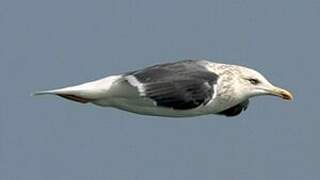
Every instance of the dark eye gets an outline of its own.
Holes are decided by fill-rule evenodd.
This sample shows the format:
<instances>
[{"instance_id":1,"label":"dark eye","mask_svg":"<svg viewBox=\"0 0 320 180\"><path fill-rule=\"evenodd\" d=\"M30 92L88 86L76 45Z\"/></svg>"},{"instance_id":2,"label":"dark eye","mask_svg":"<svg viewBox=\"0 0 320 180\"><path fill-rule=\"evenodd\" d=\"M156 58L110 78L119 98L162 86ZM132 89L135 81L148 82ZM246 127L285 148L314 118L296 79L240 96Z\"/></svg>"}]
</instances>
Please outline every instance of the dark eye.
<instances>
[{"instance_id":1,"label":"dark eye","mask_svg":"<svg viewBox=\"0 0 320 180\"><path fill-rule=\"evenodd\" d=\"M252 79L247 79L249 80L251 84L256 85L260 84L260 81L257 79L250 78Z\"/></svg>"}]
</instances>

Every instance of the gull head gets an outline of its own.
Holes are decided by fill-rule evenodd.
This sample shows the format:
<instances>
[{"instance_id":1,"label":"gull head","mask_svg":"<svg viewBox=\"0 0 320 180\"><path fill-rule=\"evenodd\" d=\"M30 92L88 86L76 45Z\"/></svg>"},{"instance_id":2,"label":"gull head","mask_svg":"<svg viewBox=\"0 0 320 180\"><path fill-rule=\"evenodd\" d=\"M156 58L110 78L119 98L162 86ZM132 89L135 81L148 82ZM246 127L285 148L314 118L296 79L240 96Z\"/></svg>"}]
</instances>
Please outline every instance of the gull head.
<instances>
[{"instance_id":1,"label":"gull head","mask_svg":"<svg viewBox=\"0 0 320 180\"><path fill-rule=\"evenodd\" d=\"M225 87L231 87L233 93L237 94L242 99L246 99L257 96L268 95L276 96L289 101L293 100L293 96L292 93L285 89L274 85L267 80L262 74L257 71L250 68L245 67L236 65L219 65L224 66L223 71L220 72L220 77L221 75L225 85L226 84L230 84Z\"/></svg>"}]
</instances>

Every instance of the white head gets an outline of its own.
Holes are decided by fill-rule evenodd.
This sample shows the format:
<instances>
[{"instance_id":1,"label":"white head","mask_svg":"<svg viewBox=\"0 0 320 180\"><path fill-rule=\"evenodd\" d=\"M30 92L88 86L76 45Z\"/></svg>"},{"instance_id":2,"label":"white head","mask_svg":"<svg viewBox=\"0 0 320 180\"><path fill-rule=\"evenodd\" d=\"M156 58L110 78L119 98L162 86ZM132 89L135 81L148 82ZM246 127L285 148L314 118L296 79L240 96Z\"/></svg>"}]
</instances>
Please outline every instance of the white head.
<instances>
[{"instance_id":1,"label":"white head","mask_svg":"<svg viewBox=\"0 0 320 180\"><path fill-rule=\"evenodd\" d=\"M230 86L228 87L232 89L232 91L243 99L247 99L251 97L263 95L271 95L280 97L286 100L293 100L293 96L289 91L275 86L270 83L263 75L256 71L252 69L241 66L233 65L225 65L221 64L218 66L224 66L222 71L218 73L222 76L222 80L226 82L231 81L231 88ZM227 74L228 78L224 77Z\"/></svg>"}]
</instances>

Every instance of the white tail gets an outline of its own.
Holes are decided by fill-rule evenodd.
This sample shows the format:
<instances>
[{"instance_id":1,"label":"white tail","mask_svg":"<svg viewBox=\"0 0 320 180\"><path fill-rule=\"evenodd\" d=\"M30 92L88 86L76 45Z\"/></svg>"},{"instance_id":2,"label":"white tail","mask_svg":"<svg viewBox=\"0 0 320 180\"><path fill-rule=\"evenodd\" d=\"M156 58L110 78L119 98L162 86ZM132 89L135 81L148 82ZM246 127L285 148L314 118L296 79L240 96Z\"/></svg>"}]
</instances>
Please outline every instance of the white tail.
<instances>
[{"instance_id":1,"label":"white tail","mask_svg":"<svg viewBox=\"0 0 320 180\"><path fill-rule=\"evenodd\" d=\"M59 89L45 91L41 91L33 93L34 96L41 95L55 95L71 100L82 103L87 103L93 100L88 96L89 94L85 93L89 90L79 88L78 86L73 86L71 87L70 87Z\"/></svg>"},{"instance_id":2,"label":"white tail","mask_svg":"<svg viewBox=\"0 0 320 180\"><path fill-rule=\"evenodd\" d=\"M86 103L91 102L98 99L107 97L109 93L108 92L114 82L122 76L110 76L105 78L98 80L74 86L72 86L64 88L37 92L33 93L33 95L57 95L64 98L78 102L82 103Z\"/></svg>"}]
</instances>

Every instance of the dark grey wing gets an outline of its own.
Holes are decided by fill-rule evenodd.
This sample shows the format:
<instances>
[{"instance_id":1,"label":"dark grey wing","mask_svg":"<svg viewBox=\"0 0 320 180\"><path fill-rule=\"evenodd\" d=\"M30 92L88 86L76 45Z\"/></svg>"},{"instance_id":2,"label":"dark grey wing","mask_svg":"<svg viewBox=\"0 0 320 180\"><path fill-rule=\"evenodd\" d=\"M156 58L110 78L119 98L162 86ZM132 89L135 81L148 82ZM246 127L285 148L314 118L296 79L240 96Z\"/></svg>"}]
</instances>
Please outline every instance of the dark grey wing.
<instances>
[{"instance_id":1,"label":"dark grey wing","mask_svg":"<svg viewBox=\"0 0 320 180\"><path fill-rule=\"evenodd\" d=\"M148 67L144 69L132 72L126 75L133 75L139 82L144 83L150 83L166 81L170 81L184 79L192 78L193 79L199 79L207 81L216 81L218 77L219 76L212 72L210 72L204 67L205 62L201 60L186 60L182 61L171 63L162 64L149 67Z\"/></svg>"},{"instance_id":2,"label":"dark grey wing","mask_svg":"<svg viewBox=\"0 0 320 180\"><path fill-rule=\"evenodd\" d=\"M249 100L246 100L241 103L237 105L223 111L216 114L218 114L227 116L231 117L229 116L234 116L238 115L243 111L244 111L248 108L249 102Z\"/></svg>"},{"instance_id":3,"label":"dark grey wing","mask_svg":"<svg viewBox=\"0 0 320 180\"><path fill-rule=\"evenodd\" d=\"M195 108L201 105L205 105L212 97L214 93L213 87L211 83L204 81L193 79L187 80L177 80L170 82L163 82L149 83L144 85L145 91L145 96L155 101L158 106L159 106L181 110L185 110Z\"/></svg>"},{"instance_id":4,"label":"dark grey wing","mask_svg":"<svg viewBox=\"0 0 320 180\"><path fill-rule=\"evenodd\" d=\"M158 106L166 107L171 108L182 110L191 109L207 103L212 97L214 93L213 86L217 83L218 75L212 72L209 72L204 65L206 62L199 60L185 60L177 62L162 64L153 66L126 74L128 76L134 76L135 78L144 88L143 88L145 92L141 92L141 89L138 89L142 95L150 98L156 102Z\"/></svg>"}]
</instances>

